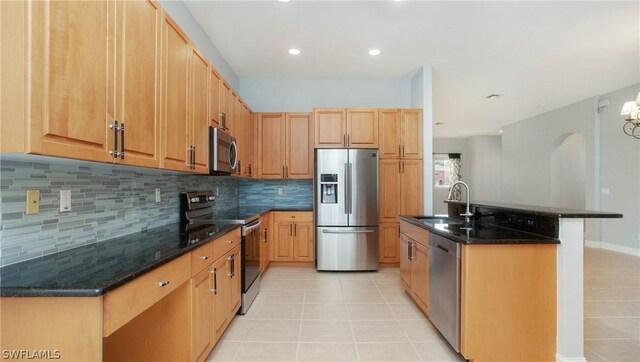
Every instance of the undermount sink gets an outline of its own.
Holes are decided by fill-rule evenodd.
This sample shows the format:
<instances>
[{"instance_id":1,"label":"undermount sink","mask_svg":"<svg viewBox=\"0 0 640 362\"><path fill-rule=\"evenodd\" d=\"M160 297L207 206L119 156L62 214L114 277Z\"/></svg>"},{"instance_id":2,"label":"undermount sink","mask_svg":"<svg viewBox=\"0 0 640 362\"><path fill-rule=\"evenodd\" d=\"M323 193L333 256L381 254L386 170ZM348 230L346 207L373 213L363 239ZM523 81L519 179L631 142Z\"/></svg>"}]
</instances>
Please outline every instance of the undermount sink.
<instances>
[{"instance_id":1,"label":"undermount sink","mask_svg":"<svg viewBox=\"0 0 640 362\"><path fill-rule=\"evenodd\" d=\"M419 220L432 224L451 224L449 225L458 224L465 224L464 220L461 220L447 217L435 216L415 216L412 218Z\"/></svg>"}]
</instances>

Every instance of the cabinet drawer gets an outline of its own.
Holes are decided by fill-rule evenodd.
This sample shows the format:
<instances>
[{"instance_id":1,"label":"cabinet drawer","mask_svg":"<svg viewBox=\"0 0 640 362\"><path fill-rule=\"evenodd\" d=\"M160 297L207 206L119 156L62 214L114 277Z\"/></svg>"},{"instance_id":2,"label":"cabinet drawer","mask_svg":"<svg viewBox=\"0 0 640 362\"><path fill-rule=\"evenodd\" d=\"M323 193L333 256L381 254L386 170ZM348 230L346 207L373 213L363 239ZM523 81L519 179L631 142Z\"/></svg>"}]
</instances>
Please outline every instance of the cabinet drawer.
<instances>
[{"instance_id":1,"label":"cabinet drawer","mask_svg":"<svg viewBox=\"0 0 640 362\"><path fill-rule=\"evenodd\" d=\"M213 246L213 259L214 261L225 255L235 247L239 246L241 242L241 228L238 228L220 237L212 242Z\"/></svg>"},{"instance_id":2,"label":"cabinet drawer","mask_svg":"<svg viewBox=\"0 0 640 362\"><path fill-rule=\"evenodd\" d=\"M212 263L214 259L213 256L214 249L212 241L204 245L191 252L191 275L194 276Z\"/></svg>"},{"instance_id":3,"label":"cabinet drawer","mask_svg":"<svg viewBox=\"0 0 640 362\"><path fill-rule=\"evenodd\" d=\"M405 235L419 243L428 248L428 230L424 229L411 224L405 221L401 221L400 226L400 232Z\"/></svg>"},{"instance_id":4,"label":"cabinet drawer","mask_svg":"<svg viewBox=\"0 0 640 362\"><path fill-rule=\"evenodd\" d=\"M313 222L313 212L275 212L274 221L279 222Z\"/></svg>"},{"instance_id":5,"label":"cabinet drawer","mask_svg":"<svg viewBox=\"0 0 640 362\"><path fill-rule=\"evenodd\" d=\"M186 254L169 263L149 272L114 290L107 293L104 297L104 337L108 336L180 286L180 285L189 280L191 271L190 265L191 259L191 254Z\"/></svg>"}]
</instances>

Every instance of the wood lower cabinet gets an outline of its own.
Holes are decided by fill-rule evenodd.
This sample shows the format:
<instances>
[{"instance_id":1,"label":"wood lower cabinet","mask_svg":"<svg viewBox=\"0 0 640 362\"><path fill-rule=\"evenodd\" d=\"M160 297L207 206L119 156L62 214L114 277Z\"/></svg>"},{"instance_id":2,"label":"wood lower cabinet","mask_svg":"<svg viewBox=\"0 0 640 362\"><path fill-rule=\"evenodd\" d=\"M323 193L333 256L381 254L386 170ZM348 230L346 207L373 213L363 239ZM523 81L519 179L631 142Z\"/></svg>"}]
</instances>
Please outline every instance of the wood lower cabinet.
<instances>
[{"instance_id":1,"label":"wood lower cabinet","mask_svg":"<svg viewBox=\"0 0 640 362\"><path fill-rule=\"evenodd\" d=\"M379 243L380 247L379 254L379 261L382 263L398 263L400 260L399 255L399 235L400 237L399 223L380 223L379 226L380 236Z\"/></svg>"},{"instance_id":2,"label":"wood lower cabinet","mask_svg":"<svg viewBox=\"0 0 640 362\"><path fill-rule=\"evenodd\" d=\"M215 340L223 334L225 326L229 324L230 320L229 319L230 299L229 294L231 289L230 268L229 260L227 258L227 254L214 262L210 270L213 280L212 284L213 296L212 304L213 308L212 329L212 334Z\"/></svg>"},{"instance_id":3,"label":"wood lower cabinet","mask_svg":"<svg viewBox=\"0 0 640 362\"><path fill-rule=\"evenodd\" d=\"M214 299L212 295L211 270L205 269L191 279L192 311L192 319L193 323L192 334L192 355L197 360L205 360L208 349L215 340L215 336L214 323L210 323L213 319L214 303Z\"/></svg>"},{"instance_id":4,"label":"wood lower cabinet","mask_svg":"<svg viewBox=\"0 0 640 362\"><path fill-rule=\"evenodd\" d=\"M428 243L428 233L429 232L403 221L400 224L400 275L401 281L406 291L412 298L420 309L426 314L428 314L429 280Z\"/></svg>"},{"instance_id":5,"label":"wood lower cabinet","mask_svg":"<svg viewBox=\"0 0 640 362\"><path fill-rule=\"evenodd\" d=\"M314 233L313 216L312 212L273 212L275 233L273 243L273 256L272 261L289 262L313 262L315 245L314 242Z\"/></svg>"}]
</instances>

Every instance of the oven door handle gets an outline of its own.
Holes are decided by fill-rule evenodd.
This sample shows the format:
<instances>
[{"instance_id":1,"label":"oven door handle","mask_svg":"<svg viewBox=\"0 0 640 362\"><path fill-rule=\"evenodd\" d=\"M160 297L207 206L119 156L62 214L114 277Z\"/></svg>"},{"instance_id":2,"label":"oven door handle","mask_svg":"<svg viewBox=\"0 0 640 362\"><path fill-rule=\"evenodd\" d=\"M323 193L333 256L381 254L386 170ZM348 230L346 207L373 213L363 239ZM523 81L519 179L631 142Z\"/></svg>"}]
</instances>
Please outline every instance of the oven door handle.
<instances>
[{"instance_id":1,"label":"oven door handle","mask_svg":"<svg viewBox=\"0 0 640 362\"><path fill-rule=\"evenodd\" d=\"M246 236L247 234L253 230L257 229L262 223L262 221L260 220L256 220L242 227L242 236Z\"/></svg>"}]
</instances>

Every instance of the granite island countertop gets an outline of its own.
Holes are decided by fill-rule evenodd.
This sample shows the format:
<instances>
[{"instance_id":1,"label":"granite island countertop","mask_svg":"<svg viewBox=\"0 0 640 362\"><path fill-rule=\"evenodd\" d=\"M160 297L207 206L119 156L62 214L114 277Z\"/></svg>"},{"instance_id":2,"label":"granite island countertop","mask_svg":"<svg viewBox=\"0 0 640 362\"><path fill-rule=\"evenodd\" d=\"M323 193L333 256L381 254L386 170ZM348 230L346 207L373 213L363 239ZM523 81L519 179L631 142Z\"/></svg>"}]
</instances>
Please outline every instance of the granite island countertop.
<instances>
[{"instance_id":1,"label":"granite island countertop","mask_svg":"<svg viewBox=\"0 0 640 362\"><path fill-rule=\"evenodd\" d=\"M518 204L510 203L479 201L470 201L471 206L489 208L528 214L542 216L560 218L622 218L623 214L618 213L565 208L545 206ZM453 200L445 200L444 203L466 205L465 202Z\"/></svg>"},{"instance_id":2,"label":"granite island countertop","mask_svg":"<svg viewBox=\"0 0 640 362\"><path fill-rule=\"evenodd\" d=\"M452 223L436 223L410 216L401 215L400 219L414 225L427 230L431 232L460 243L477 245L484 244L500 244L504 245L515 244L559 244L560 240L550 237L517 230L488 224L482 224L478 222L473 222L466 224L462 221L458 221L454 219Z\"/></svg>"},{"instance_id":3,"label":"granite island countertop","mask_svg":"<svg viewBox=\"0 0 640 362\"><path fill-rule=\"evenodd\" d=\"M10 265L0 268L0 297L97 297L177 258L240 227L238 223L227 223L222 221L216 224L216 233L210 240L193 244L189 243L188 236L184 231L184 224L175 223L130 234ZM312 207L304 208L257 206L230 211L237 214L261 216L270 211L312 211ZM224 219L226 215L216 213L216 219Z\"/></svg>"}]
</instances>

